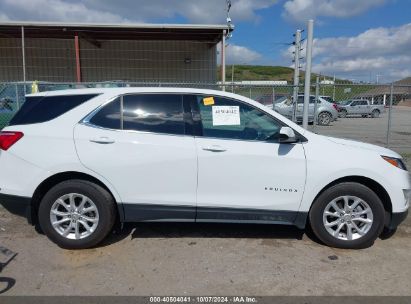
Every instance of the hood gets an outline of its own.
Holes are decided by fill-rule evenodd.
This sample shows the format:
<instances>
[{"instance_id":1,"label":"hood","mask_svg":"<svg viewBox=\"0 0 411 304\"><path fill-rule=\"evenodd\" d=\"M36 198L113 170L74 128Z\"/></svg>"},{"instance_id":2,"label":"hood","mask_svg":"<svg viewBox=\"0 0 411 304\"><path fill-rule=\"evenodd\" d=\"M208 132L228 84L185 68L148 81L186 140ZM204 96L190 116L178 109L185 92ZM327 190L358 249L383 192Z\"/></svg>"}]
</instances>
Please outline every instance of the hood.
<instances>
[{"instance_id":1,"label":"hood","mask_svg":"<svg viewBox=\"0 0 411 304\"><path fill-rule=\"evenodd\" d=\"M399 154L393 151L386 148L371 144L361 142L353 140L343 139L331 137L326 137L328 140L334 143L356 148L366 150L373 151L378 153L381 155L393 157L398 158L402 158Z\"/></svg>"}]
</instances>

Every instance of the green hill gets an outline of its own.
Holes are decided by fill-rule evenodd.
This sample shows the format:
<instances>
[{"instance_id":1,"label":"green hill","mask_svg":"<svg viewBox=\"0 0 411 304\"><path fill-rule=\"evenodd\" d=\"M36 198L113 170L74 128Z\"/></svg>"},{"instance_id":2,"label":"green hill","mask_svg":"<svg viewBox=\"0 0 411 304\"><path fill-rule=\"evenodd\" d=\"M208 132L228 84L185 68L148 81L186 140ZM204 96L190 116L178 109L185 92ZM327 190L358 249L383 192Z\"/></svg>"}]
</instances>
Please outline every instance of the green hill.
<instances>
[{"instance_id":1,"label":"green hill","mask_svg":"<svg viewBox=\"0 0 411 304\"><path fill-rule=\"evenodd\" d=\"M248 65L234 65L234 76L233 73L233 65L226 65L226 81L231 81L233 75L234 81L253 80L263 80L288 81L289 85L293 83L294 69L289 67L279 66L270 66ZM350 81L338 79L336 79L336 83L350 83ZM300 71L300 82L304 81L304 71ZM221 80L221 74L220 70L221 68L219 65L218 70L218 80ZM313 84L317 76L314 72L311 77ZM326 76L327 79L332 79L332 77ZM323 79L324 75L320 77Z\"/></svg>"},{"instance_id":2,"label":"green hill","mask_svg":"<svg viewBox=\"0 0 411 304\"><path fill-rule=\"evenodd\" d=\"M251 80L282 80L291 81L293 78L294 69L288 67L276 66L267 66L245 65L234 65L234 81ZM232 79L233 65L226 65L226 80L229 81ZM220 66L219 68L219 78L221 78Z\"/></svg>"}]
</instances>

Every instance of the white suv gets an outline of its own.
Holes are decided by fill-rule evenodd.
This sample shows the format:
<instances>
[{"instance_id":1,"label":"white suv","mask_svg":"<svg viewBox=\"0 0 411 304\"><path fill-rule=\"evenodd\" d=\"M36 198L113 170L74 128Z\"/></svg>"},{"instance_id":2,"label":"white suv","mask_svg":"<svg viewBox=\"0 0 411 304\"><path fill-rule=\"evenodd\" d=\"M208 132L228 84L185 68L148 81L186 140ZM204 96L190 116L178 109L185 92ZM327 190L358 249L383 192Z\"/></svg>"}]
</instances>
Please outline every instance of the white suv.
<instances>
[{"instance_id":1,"label":"white suv","mask_svg":"<svg viewBox=\"0 0 411 304\"><path fill-rule=\"evenodd\" d=\"M371 245L384 229L394 229L406 216L411 195L409 174L398 153L368 144L316 135L305 130L273 111L245 97L213 90L162 88L112 88L71 90L28 95L24 105L0 134L0 202L11 212L26 215L31 223L38 224L50 239L63 248L84 248L95 246L107 236L115 222L156 221L266 223L294 225L303 229L308 221L319 239L327 245L345 248L363 248Z\"/></svg>"}]
</instances>

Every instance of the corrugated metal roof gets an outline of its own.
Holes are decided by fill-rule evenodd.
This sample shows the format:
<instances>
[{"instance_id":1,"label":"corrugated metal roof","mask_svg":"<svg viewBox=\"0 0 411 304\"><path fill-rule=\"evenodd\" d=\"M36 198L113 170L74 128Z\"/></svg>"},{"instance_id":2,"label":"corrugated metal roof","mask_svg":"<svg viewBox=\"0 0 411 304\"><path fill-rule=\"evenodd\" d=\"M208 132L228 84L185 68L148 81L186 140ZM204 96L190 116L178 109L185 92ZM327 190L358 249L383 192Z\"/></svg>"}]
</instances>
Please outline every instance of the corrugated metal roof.
<instances>
[{"instance_id":1,"label":"corrugated metal roof","mask_svg":"<svg viewBox=\"0 0 411 304\"><path fill-rule=\"evenodd\" d=\"M1 22L0 26L16 26L39 27L87 27L91 28L95 27L106 28L122 28L127 29L131 28L138 29L211 29L228 30L232 30L234 26L229 27L227 24L164 24L142 23L80 23L48 22L26 21L13 21L9 22Z\"/></svg>"},{"instance_id":2,"label":"corrugated metal roof","mask_svg":"<svg viewBox=\"0 0 411 304\"><path fill-rule=\"evenodd\" d=\"M25 37L30 38L49 38L72 39L75 34L86 36L92 39L103 40L181 40L208 41L212 43L216 43L220 41L222 36L223 30L231 31L235 28L226 24L161 24L139 23L132 24L78 23L37 22L16 21L14 22L4 22L0 23L0 37L17 38L21 37L21 27L24 27Z\"/></svg>"}]
</instances>

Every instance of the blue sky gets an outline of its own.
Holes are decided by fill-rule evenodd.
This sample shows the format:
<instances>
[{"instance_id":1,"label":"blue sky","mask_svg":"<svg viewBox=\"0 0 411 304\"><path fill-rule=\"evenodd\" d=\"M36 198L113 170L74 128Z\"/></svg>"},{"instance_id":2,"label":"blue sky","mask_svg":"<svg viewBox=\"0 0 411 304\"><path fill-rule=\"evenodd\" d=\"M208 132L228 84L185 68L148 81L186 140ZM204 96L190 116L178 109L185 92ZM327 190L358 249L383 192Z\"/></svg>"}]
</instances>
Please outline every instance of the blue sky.
<instances>
[{"instance_id":1,"label":"blue sky","mask_svg":"<svg viewBox=\"0 0 411 304\"><path fill-rule=\"evenodd\" d=\"M294 33L297 28L305 29L306 19L315 18L315 35L313 70L319 73L357 80L375 81L377 75L386 82L403 78L411 75L411 0L232 0L231 16L236 28L227 48L227 63L278 65L291 66L291 51L286 44L292 42ZM0 21L18 20L23 21L53 21L76 22L116 23L150 22L155 23L225 23L225 0L46 0L0 0Z\"/></svg>"}]
</instances>

